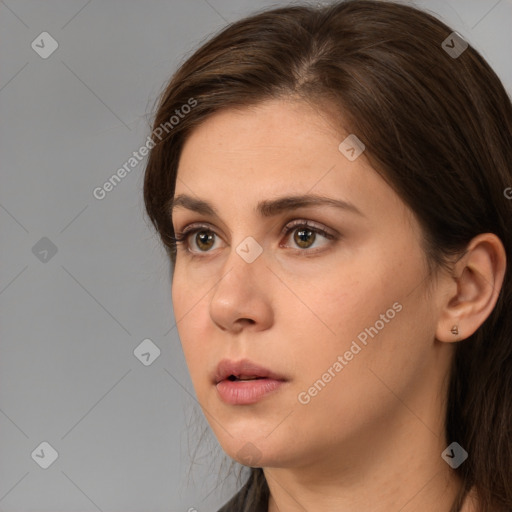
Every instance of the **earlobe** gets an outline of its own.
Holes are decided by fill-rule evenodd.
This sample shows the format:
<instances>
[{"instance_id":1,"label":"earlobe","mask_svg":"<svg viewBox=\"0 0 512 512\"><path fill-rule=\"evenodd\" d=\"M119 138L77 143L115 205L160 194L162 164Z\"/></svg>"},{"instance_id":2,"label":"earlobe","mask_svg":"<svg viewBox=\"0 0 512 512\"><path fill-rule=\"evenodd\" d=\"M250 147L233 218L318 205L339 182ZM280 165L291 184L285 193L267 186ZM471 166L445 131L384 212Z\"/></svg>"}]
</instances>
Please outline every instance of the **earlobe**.
<instances>
[{"instance_id":1,"label":"earlobe","mask_svg":"<svg viewBox=\"0 0 512 512\"><path fill-rule=\"evenodd\" d=\"M444 291L445 300L439 318L436 333L436 339L445 342L461 341L471 336L484 322L488 318L495 306L503 283L506 267L506 254L502 242L495 234L485 233L477 236L472 239L463 257L454 264L452 280L447 280Z\"/></svg>"}]
</instances>

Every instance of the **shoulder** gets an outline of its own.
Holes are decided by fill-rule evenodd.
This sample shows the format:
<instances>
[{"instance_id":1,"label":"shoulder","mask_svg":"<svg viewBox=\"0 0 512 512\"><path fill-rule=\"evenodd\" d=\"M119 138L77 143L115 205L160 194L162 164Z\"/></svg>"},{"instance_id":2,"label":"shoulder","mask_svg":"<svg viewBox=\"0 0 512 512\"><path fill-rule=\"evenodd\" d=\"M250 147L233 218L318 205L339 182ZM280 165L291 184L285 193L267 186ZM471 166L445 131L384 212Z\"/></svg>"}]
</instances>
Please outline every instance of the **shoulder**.
<instances>
[{"instance_id":1,"label":"shoulder","mask_svg":"<svg viewBox=\"0 0 512 512\"><path fill-rule=\"evenodd\" d=\"M244 512L246 511L245 502L246 504L246 492L243 492L245 488L243 488L238 492L227 502L216 512L233 512L237 511Z\"/></svg>"}]
</instances>

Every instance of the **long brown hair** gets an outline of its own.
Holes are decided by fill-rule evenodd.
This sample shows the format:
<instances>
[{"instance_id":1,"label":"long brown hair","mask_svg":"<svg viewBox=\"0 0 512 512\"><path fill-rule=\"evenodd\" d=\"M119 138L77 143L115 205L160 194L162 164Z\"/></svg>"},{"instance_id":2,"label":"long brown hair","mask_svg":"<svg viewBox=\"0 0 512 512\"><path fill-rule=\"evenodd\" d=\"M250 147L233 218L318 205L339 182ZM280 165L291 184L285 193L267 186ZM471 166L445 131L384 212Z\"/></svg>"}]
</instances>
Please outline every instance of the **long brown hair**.
<instances>
[{"instance_id":1,"label":"long brown hair","mask_svg":"<svg viewBox=\"0 0 512 512\"><path fill-rule=\"evenodd\" d=\"M144 198L148 216L159 233L174 269L176 254L172 221L167 207L174 194L179 158L186 137L206 118L223 109L247 106L268 99L290 96L299 97L327 113L340 113L336 122L349 133L354 133L366 146L365 155L414 213L422 226L425 252L432 269L448 268L449 257L462 253L471 239L481 233L494 232L504 244L507 261L512 261L512 203L505 191L512 186L512 103L497 75L471 44L466 49L448 25L416 7L380 0L349 0L325 6L288 6L260 12L231 24L204 44L181 65L160 97L151 136L155 144L149 155L144 182ZM498 301L490 316L472 336L458 343L451 370L446 419L447 442L457 441L470 455L456 470L463 484L451 511L458 511L470 488L477 490L481 512L511 511L512 503L512 276L508 265ZM248 482L257 489L255 501L268 492L262 468L252 468Z\"/></svg>"}]
</instances>

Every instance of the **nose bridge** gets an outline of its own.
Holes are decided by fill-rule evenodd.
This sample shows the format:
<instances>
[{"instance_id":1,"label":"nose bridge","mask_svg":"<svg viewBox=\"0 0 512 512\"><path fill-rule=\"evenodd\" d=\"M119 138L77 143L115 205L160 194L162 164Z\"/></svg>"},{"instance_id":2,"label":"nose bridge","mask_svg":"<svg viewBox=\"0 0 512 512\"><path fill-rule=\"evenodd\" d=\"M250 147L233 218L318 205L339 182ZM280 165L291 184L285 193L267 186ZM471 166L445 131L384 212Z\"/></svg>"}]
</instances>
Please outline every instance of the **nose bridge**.
<instances>
[{"instance_id":1,"label":"nose bridge","mask_svg":"<svg viewBox=\"0 0 512 512\"><path fill-rule=\"evenodd\" d=\"M271 301L267 295L269 288L265 285L266 279L264 275L267 270L262 246L252 237L247 237L232 247L223 267L222 277L215 287L210 303L210 315L216 324L228 329L235 326L241 319L248 320L262 326L267 324L271 317L270 306Z\"/></svg>"},{"instance_id":2,"label":"nose bridge","mask_svg":"<svg viewBox=\"0 0 512 512\"><path fill-rule=\"evenodd\" d=\"M235 248L235 252L246 264L251 265L259 259L260 259L263 252L263 248L257 240L253 237L249 235L242 240Z\"/></svg>"},{"instance_id":3,"label":"nose bridge","mask_svg":"<svg viewBox=\"0 0 512 512\"><path fill-rule=\"evenodd\" d=\"M266 265L262 246L253 236L247 236L240 241L232 246L228 258L225 263L225 271L232 275L228 279L240 280L241 279L248 283L256 284L261 279L261 275L264 271Z\"/></svg>"}]
</instances>

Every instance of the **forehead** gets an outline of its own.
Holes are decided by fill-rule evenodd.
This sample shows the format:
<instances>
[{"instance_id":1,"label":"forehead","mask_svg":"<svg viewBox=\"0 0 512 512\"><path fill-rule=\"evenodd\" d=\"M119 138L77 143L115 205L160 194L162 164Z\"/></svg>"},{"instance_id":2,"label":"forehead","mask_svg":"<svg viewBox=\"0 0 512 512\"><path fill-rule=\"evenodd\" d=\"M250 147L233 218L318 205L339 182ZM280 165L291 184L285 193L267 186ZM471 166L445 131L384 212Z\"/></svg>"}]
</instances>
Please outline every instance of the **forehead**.
<instances>
[{"instance_id":1,"label":"forehead","mask_svg":"<svg viewBox=\"0 0 512 512\"><path fill-rule=\"evenodd\" d=\"M334 125L331 117L314 110L309 104L299 101L271 100L254 106L220 111L212 115L192 131L183 148L179 163L175 195L185 194L207 200L218 206L219 210L231 207L256 210L263 199L310 194L325 196L350 202L366 215L381 216L398 198L394 192L371 166L364 153L351 162L339 149L340 143L349 135Z\"/></svg>"},{"instance_id":2,"label":"forehead","mask_svg":"<svg viewBox=\"0 0 512 512\"><path fill-rule=\"evenodd\" d=\"M318 143L321 138L325 139L326 144L336 142L341 136L326 114L318 110L314 110L308 103L295 100L269 100L252 106L225 109L213 114L204 121L194 130L185 144L184 153L187 145L205 144L211 150L221 153L226 153L244 151L256 151L261 152L261 148L265 148L267 154L285 151L288 147L299 151L308 141Z\"/></svg>"},{"instance_id":3,"label":"forehead","mask_svg":"<svg viewBox=\"0 0 512 512\"><path fill-rule=\"evenodd\" d=\"M179 160L178 177L193 181L219 179L241 185L249 180L267 181L274 184L278 181L300 180L302 186L310 185L334 166L339 167L344 164L338 149L342 136L322 113L316 112L308 103L286 100L271 100L253 106L235 109L226 109L212 115L192 131L185 143Z\"/></svg>"}]
</instances>

